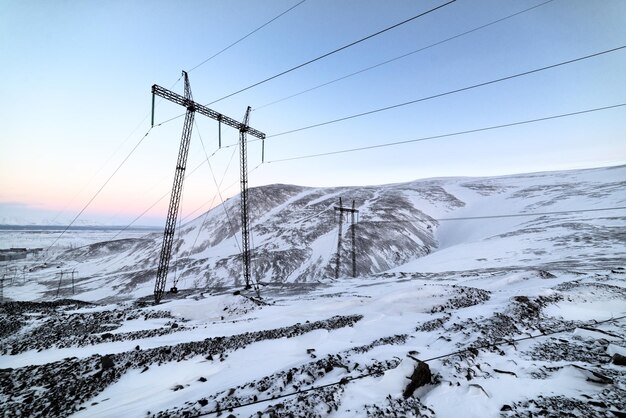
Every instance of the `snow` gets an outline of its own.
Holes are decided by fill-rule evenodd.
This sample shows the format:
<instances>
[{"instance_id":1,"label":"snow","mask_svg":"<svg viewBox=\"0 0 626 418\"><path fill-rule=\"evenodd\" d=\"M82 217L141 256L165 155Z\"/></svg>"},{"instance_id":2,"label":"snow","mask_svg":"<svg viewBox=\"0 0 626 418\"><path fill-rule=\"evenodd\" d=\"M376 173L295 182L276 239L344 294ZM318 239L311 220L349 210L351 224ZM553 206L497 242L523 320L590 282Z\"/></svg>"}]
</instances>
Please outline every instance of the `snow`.
<instances>
[{"instance_id":1,"label":"snow","mask_svg":"<svg viewBox=\"0 0 626 418\"><path fill-rule=\"evenodd\" d=\"M626 315L626 300L604 300L588 302L562 302L551 306L544 311L547 315L559 317L565 320L596 320L600 321L621 316Z\"/></svg>"},{"instance_id":2,"label":"snow","mask_svg":"<svg viewBox=\"0 0 626 418\"><path fill-rule=\"evenodd\" d=\"M624 367L610 363L612 354L626 355L626 273L623 211L491 219L463 219L433 223L436 245L429 254L412 258L389 269L337 280L319 275L310 265L332 263L337 230L331 222L307 215L307 227L295 228L314 237L305 246L308 253L283 282L264 283L261 302L239 287L225 270L211 271L219 263L228 263L234 238L226 234L190 258L202 266L198 273L191 264L180 269L189 287L205 270L215 275L221 285L185 289L156 306L146 305L153 290L154 248L148 240L122 244L107 243L60 254L48 268L35 269L24 280L4 285L5 299L42 302L58 300L58 306L17 305L22 311L0 310L3 328L18 322L16 330L0 336L0 371L6 385L0 391L3 415L101 417L198 414L259 399L263 402L231 410L235 416L271 415L271 407L298 416L363 417L390 407L403 416L494 417L530 413L559 414L567 401L572 412L582 416L607 416L610 410L626 411ZM626 200L626 190L613 186L626 178L626 167L481 179L462 178L429 180L362 190L362 216L387 216L377 207L386 194L402 193L415 209L432 218L472 218L489 215L618 206ZM256 225L272 223L301 204L311 210L347 194L346 190L293 189L259 216ZM257 243L287 251L304 236L276 230L258 231ZM415 358L427 363L434 377L407 399L401 397L416 364ZM61 390L73 380L86 381L101 372L103 387L84 385L85 400ZM58 298L58 271L72 268L80 272L75 296L63 284ZM203 216L190 223L182 251L189 252ZM320 325L303 331L302 326L325 323L334 317L357 318L348 325ZM355 379L344 384L277 399L270 398L338 382L345 378ZM51 398L68 403L62 414L51 412ZM61 303L61 297L100 303L86 306ZM196 353L190 344L222 347L226 349ZM403 252L403 247L383 236L377 242ZM43 262L30 259L13 262L18 269ZM100 370L104 355L112 356L113 369ZM292 335L275 337L275 330L294 328ZM371 250L375 263L384 254L375 244ZM593 372L611 379L612 383L598 383ZM306 281L295 280L307 272L318 276ZM211 234L203 229L198 242L205 242ZM44 378L54 376L56 384L48 386ZM35 393L39 395L30 402L21 402ZM220 220L214 212L206 219ZM587 402L598 399L604 407ZM204 227L219 229L208 221Z\"/></svg>"}]
</instances>

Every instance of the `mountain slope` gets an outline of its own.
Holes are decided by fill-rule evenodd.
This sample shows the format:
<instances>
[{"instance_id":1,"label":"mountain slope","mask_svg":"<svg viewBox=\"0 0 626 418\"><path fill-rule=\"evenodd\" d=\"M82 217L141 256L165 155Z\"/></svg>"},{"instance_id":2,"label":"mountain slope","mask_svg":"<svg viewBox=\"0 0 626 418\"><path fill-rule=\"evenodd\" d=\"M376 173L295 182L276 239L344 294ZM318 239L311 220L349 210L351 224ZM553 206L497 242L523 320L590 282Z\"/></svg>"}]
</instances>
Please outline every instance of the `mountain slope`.
<instances>
[{"instance_id":1,"label":"mountain slope","mask_svg":"<svg viewBox=\"0 0 626 418\"><path fill-rule=\"evenodd\" d=\"M0 306L0 415L44 417L286 416L303 417L512 417L570 415L589 417L621 416L626 413L626 269L625 209L625 190L626 166L604 169L486 178L433 179L376 187L320 189L278 185L254 189L253 229L256 247L263 254L255 269L264 275L261 300L238 285L237 247L224 212L225 207L236 230L237 198L184 226L177 249L181 293L168 295L155 307L151 299L160 235L101 243L61 253L54 263L38 264L28 258L15 264L33 269L23 280L5 281L5 298L41 302L9 302ZM333 258L337 225L333 211L340 195L346 205L354 198L360 211L357 259L360 277L349 278L349 265L342 266L342 279L334 281ZM60 281L57 269L76 268L79 273L74 296L68 281Z\"/></svg>"},{"instance_id":2,"label":"mountain slope","mask_svg":"<svg viewBox=\"0 0 626 418\"><path fill-rule=\"evenodd\" d=\"M359 212L355 230L357 275L365 276L389 271L442 271L525 266L570 266L610 260L617 266L626 255L623 210L582 211L626 206L626 166L601 169L543 173L487 178L448 178L420 180L407 183L366 187L310 188L287 185L264 186L250 190L250 215L253 244L252 275L262 283L287 283L310 282L334 278L339 224L335 208L342 197L344 206L351 206L353 199ZM181 227L175 241L167 287L176 280L180 289L189 288L241 285L240 224L239 197L235 197ZM133 297L151 293L160 251L160 234L152 234L142 238L100 243L61 253L53 264L78 270L81 279L77 287L89 300L112 295L101 286L112 287L119 296ZM343 220L340 277L351 277L351 228L347 218ZM56 290L56 279L49 282L50 289Z\"/></svg>"}]
</instances>

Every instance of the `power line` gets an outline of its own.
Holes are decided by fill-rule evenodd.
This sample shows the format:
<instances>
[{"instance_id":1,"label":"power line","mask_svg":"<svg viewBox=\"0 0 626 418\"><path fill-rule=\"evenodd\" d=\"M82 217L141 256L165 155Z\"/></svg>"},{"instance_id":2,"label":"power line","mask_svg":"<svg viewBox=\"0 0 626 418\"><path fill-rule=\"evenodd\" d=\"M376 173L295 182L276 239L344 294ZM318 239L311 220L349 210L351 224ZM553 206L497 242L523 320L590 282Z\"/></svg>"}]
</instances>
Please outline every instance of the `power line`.
<instances>
[{"instance_id":1,"label":"power line","mask_svg":"<svg viewBox=\"0 0 626 418\"><path fill-rule=\"evenodd\" d=\"M241 38L225 47L221 50L187 71L188 73L196 69L234 46L260 30L297 7L307 0L301 0L301 1L273 18L257 28L247 34ZM183 114L171 118L153 126L160 126L167 123L177 119L185 115ZM181 80L180 76L177 81L173 84L175 85ZM169 88L172 90L174 86ZM160 101L164 100L161 97ZM147 114L146 118L149 116Z\"/></svg>"},{"instance_id":2,"label":"power line","mask_svg":"<svg viewBox=\"0 0 626 418\"><path fill-rule=\"evenodd\" d=\"M542 3L509 15L486 24L474 28L423 47L401 55L351 73L324 83L285 97L257 107L254 110L256 111L312 91L351 77L388 64L442 44L488 27L514 17L545 5L554 1L555 0L549 0Z\"/></svg>"},{"instance_id":3,"label":"power line","mask_svg":"<svg viewBox=\"0 0 626 418\"><path fill-rule=\"evenodd\" d=\"M307 0L301 0L301 1L273 18L257 28L247 34L236 41L230 44L221 50L192 68L187 72L191 72L224 52L247 38L263 28L297 7Z\"/></svg>"},{"instance_id":4,"label":"power line","mask_svg":"<svg viewBox=\"0 0 626 418\"><path fill-rule=\"evenodd\" d=\"M203 65L207 62L244 40L281 17L305 2L307 0L301 0L301 1L268 21L236 41L227 46L212 56L206 59L188 71L192 71ZM48 249L54 245L92 202L95 198L117 172L148 134L152 128L151 127L120 165L111 176L86 205ZM122 143L118 148L119 149L133 134L148 117L150 115L146 115L144 118ZM160 123L154 126L160 126L179 117L176 117ZM135 222L138 218L134 221L121 231L122 232ZM179 77L174 84L175 85L180 81L181 77ZM161 199L154 203L148 210L158 203ZM107 163L117 151L107 160ZM146 212L139 216L143 216Z\"/></svg>"},{"instance_id":5,"label":"power line","mask_svg":"<svg viewBox=\"0 0 626 418\"><path fill-rule=\"evenodd\" d=\"M152 129L152 126L148 130L131 150L128 154L111 175L98 190L81 210L74 218L70 223L63 231L48 248L46 251L49 251L67 231L82 214L93 201L110 181L121 168L148 135Z\"/></svg>"},{"instance_id":6,"label":"power line","mask_svg":"<svg viewBox=\"0 0 626 418\"><path fill-rule=\"evenodd\" d=\"M254 405L303 394L323 389L329 387L344 385L352 381L370 377L379 376L396 367L395 366L355 376L345 377L338 381L322 385L274 396L270 398L258 399L254 401L244 403L233 406L226 406L222 409L218 409L195 415L191 415L190 418L195 418L210 415ZM493 343L489 343L479 346L471 346L457 351L422 360L424 363L461 354L468 352L495 347L499 345L507 344L511 345L515 343L531 339L535 339L575 330L582 325L577 325L556 330L545 332L540 331L540 334L532 336L521 337L517 339L505 340ZM588 321L594 325L600 325L605 323L614 322L624 319L626 315L601 321L594 320Z\"/></svg>"},{"instance_id":7,"label":"power line","mask_svg":"<svg viewBox=\"0 0 626 418\"><path fill-rule=\"evenodd\" d=\"M227 218L230 228L231 232L235 238L236 243L239 250L241 253L241 247L236 237L231 219L226 208L220 191L220 187L224 179L236 150L234 148L231 158L222 178L219 184L218 183L206 152L206 150L198 129L196 129L199 138L206 158L206 161L209 167L212 178L216 187L217 195L219 196L223 210ZM194 247L198 238L202 228L206 219L206 215L200 227L192 248ZM205 214L208 216L209 211Z\"/></svg>"},{"instance_id":8,"label":"power line","mask_svg":"<svg viewBox=\"0 0 626 418\"><path fill-rule=\"evenodd\" d=\"M206 205L213 202L214 198L206 201L200 206L186 216L184 219L185 220L187 219L199 210ZM225 191L230 189L235 185L239 184L239 180L237 180L226 187L222 190ZM260 163L255 167L251 170L249 170L249 174L253 172L259 168L263 163ZM235 145L223 146L222 145L222 149L230 147L237 145L238 144L233 144ZM235 153L231 154L231 162L232 160L232 155L233 157ZM230 166L230 161L229 164Z\"/></svg>"},{"instance_id":9,"label":"power line","mask_svg":"<svg viewBox=\"0 0 626 418\"><path fill-rule=\"evenodd\" d=\"M142 119L125 139L119 144L115 150L96 172L80 191L69 201L71 202L76 199L76 197L82 193L82 192L94 179L104 168L107 164L118 152L122 147L126 143L148 118L151 114L146 114L146 116ZM69 203L58 213L52 221L56 220L61 213L65 211ZM171 89L179 82L182 77L179 77L170 89ZM155 106L157 106L163 101L162 97Z\"/></svg>"},{"instance_id":10,"label":"power line","mask_svg":"<svg viewBox=\"0 0 626 418\"><path fill-rule=\"evenodd\" d=\"M277 78L327 57L365 41L403 25L455 2L457 0L450 0L448 2L421 13L398 23L367 36L343 46L312 59L303 63L290 68L277 74L255 83L232 93L215 100L207 104L208 106L228 98Z\"/></svg>"},{"instance_id":11,"label":"power line","mask_svg":"<svg viewBox=\"0 0 626 418\"><path fill-rule=\"evenodd\" d=\"M512 79L536 73L550 69L581 61L624 49L626 45L618 47L577 58L550 65L519 73L489 81L480 83L457 89L405 102L372 110L340 118L307 126L282 132L275 134L267 135L267 139L310 129L348 120L401 107L445 96L493 84Z\"/></svg>"},{"instance_id":12,"label":"power line","mask_svg":"<svg viewBox=\"0 0 626 418\"><path fill-rule=\"evenodd\" d=\"M400 223L431 222L461 221L468 220L478 220L491 219L508 218L527 217L542 216L559 215L579 213L598 212L620 210L625 210L626 206L618 206L614 207L566 210L558 211L553 211L526 213L502 214L485 215L477 216L456 217L444 218L434 218L427 216L423 218L404 218L400 219L396 218L388 220L376 220L362 219L357 223L378 224L391 223L395 224ZM318 213L298 220L297 223L302 223L314 216L318 217L324 212L328 211L330 209L326 209ZM329 220L334 218L328 217Z\"/></svg>"},{"instance_id":13,"label":"power line","mask_svg":"<svg viewBox=\"0 0 626 418\"><path fill-rule=\"evenodd\" d=\"M415 222L420 222L432 220L439 222L451 221L472 220L507 218L523 217L544 216L565 214L580 213L595 212L619 210L626 209L626 206L619 206L615 207L571 210L555 211L527 213L508 214L473 216L462 217L442 218L437 219L431 218L419 219L421 218L408 219L380 220L381 221L363 219L359 223L392 223Z\"/></svg>"},{"instance_id":14,"label":"power line","mask_svg":"<svg viewBox=\"0 0 626 418\"><path fill-rule=\"evenodd\" d=\"M79 195L89 186L96 177L104 168L118 152L122 147L135 133L147 119L149 115L146 115L142 121L137 124L137 125L125 139L120 143L112 154L108 158L92 176L88 182L74 195L61 211L58 212L56 216L52 220L51 222L53 225L56 220Z\"/></svg>"},{"instance_id":15,"label":"power line","mask_svg":"<svg viewBox=\"0 0 626 418\"><path fill-rule=\"evenodd\" d=\"M168 191L160 197L150 206L146 209L139 215L135 218L127 225L116 234L111 240L113 240L129 228L140 219L144 216L152 209L162 200L170 195L171 191ZM185 176L185 180L192 175L202 166L208 161L204 160ZM223 190L227 190L239 183L238 179ZM249 172L251 173L258 169L262 164L259 164ZM211 158L219 150L217 150L208 157ZM189 215L182 220L184 221L188 219ZM193 213L200 209L197 209L191 213ZM201 205L204 206L208 201Z\"/></svg>"},{"instance_id":16,"label":"power line","mask_svg":"<svg viewBox=\"0 0 626 418\"><path fill-rule=\"evenodd\" d=\"M167 197L171 194L171 190L169 190L155 201L153 204L146 209L139 215L135 218L127 225L116 234L111 240L113 240L118 237L118 236L129 228L136 222L157 205L162 200ZM202 166L207 162L203 161L198 165L185 176L185 180L192 175Z\"/></svg>"},{"instance_id":17,"label":"power line","mask_svg":"<svg viewBox=\"0 0 626 418\"><path fill-rule=\"evenodd\" d=\"M191 218L194 214L200 210L208 203L211 209L214 202L217 197L217 194L214 194L210 200L205 201L202 205L198 207L194 210L186 215L183 219L184 222ZM219 186L221 187L226 175L234 157L236 149L233 151L224 172L220 181ZM231 187L233 186L228 186Z\"/></svg>"},{"instance_id":18,"label":"power line","mask_svg":"<svg viewBox=\"0 0 626 418\"><path fill-rule=\"evenodd\" d=\"M97 175L116 154L121 148L132 136L149 116L147 113L146 115L123 141L119 144L117 148L86 184L70 201L73 201L93 180ZM121 167L147 135L154 126L153 125L140 140L138 144L130 152L124 160L102 187L96 194L87 204L79 214L72 221L68 226L54 242L52 245L54 245L84 211L98 194L99 194L102 189L110 180ZM182 76L173 83L172 88L181 80ZM66 209L64 209L58 213L53 220L58 218L58 216ZM156 105L157 106L163 101L162 97ZM126 230L130 225L123 229ZM47 248L49 250L51 246ZM156 126L162 125L160 124Z\"/></svg>"},{"instance_id":19,"label":"power line","mask_svg":"<svg viewBox=\"0 0 626 418\"><path fill-rule=\"evenodd\" d=\"M459 131L451 133L437 135L393 142L374 145L369 146L359 147L313 154L290 157L267 161L267 163L272 163L319 157L338 154L354 152L386 147L401 145L411 143L457 136L486 131L521 125L562 118L589 113L612 109L626 106L626 103L619 104L573 112L555 115L539 118L480 128L469 130Z\"/></svg>"}]
</instances>

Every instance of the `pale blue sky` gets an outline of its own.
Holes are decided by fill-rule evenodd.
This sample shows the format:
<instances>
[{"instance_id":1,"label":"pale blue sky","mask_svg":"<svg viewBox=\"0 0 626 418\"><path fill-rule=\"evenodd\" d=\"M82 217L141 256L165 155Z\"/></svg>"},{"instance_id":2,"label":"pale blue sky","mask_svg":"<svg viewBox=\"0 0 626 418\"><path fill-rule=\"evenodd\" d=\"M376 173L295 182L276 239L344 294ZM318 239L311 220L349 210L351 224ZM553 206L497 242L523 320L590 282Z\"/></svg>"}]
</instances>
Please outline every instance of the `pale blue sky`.
<instances>
[{"instance_id":1,"label":"pale blue sky","mask_svg":"<svg viewBox=\"0 0 626 418\"><path fill-rule=\"evenodd\" d=\"M17 213L27 216L31 207L72 218L106 180L149 128L150 86L155 83L182 93L181 74L300 1L7 1L0 2L0 160L0 218ZM626 45L626 0L555 0L536 9L373 70L252 112L251 125L269 135L475 84ZM374 150L263 165L249 175L251 184L289 183L316 186L382 184L427 177L492 175L619 164L626 163L626 107L596 113L474 134ZM270 160L455 132L617 104L626 102L626 49L606 55L524 77L348 121L266 140L266 158ZM441 4L445 1L308 0L269 25L189 74L195 100L206 103ZM254 108L439 41L543 2L514 0L460 0L401 27L284 76L209 106L234 118L241 118L248 104ZM144 210L171 187L183 120L178 119L153 130L83 216L122 225ZM189 214L216 195L212 178L206 164L186 181L183 212ZM188 163L189 170L205 159L198 137L199 132L209 153L217 149L217 124L198 115ZM226 170L223 197L238 193L238 154L226 172L234 148L225 148L210 159L219 181ZM181 107L164 101L156 107L157 122L181 114ZM166 211L167 197L144 219L152 224ZM249 168L261 163L258 142L249 148ZM236 143L237 132L223 130L224 143Z\"/></svg>"}]
</instances>

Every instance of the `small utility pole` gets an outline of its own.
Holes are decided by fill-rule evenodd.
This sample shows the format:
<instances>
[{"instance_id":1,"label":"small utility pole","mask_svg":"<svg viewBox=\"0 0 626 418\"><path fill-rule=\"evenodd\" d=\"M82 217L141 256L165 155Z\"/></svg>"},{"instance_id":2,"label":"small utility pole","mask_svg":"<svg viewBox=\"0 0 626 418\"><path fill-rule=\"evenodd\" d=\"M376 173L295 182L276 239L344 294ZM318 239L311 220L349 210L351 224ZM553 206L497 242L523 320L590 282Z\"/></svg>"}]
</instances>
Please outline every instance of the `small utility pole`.
<instances>
[{"instance_id":1,"label":"small utility pole","mask_svg":"<svg viewBox=\"0 0 626 418\"><path fill-rule=\"evenodd\" d=\"M359 211L355 207L355 200L352 201L352 208L343 207L341 196L339 199L339 207L334 207L335 213L339 210L338 244L337 248L335 272L335 278L338 279L340 271L341 259L342 230L344 213L351 213L351 227L352 271L352 277L356 277L356 251L355 216Z\"/></svg>"},{"instance_id":2,"label":"small utility pole","mask_svg":"<svg viewBox=\"0 0 626 418\"><path fill-rule=\"evenodd\" d=\"M342 235L343 215L342 208L342 201L340 196L339 201L339 208L335 206L335 214L338 209L340 211L339 218L338 236L338 240L336 258L335 275L335 279L338 279L339 276L340 266Z\"/></svg>"},{"instance_id":3,"label":"small utility pole","mask_svg":"<svg viewBox=\"0 0 626 418\"><path fill-rule=\"evenodd\" d=\"M3 274L2 278L0 281L0 303L4 303L3 295L3 291L4 285L5 275Z\"/></svg>"},{"instance_id":4,"label":"small utility pole","mask_svg":"<svg viewBox=\"0 0 626 418\"><path fill-rule=\"evenodd\" d=\"M58 298L60 291L61 283L63 276L63 271L62 271L58 274L60 274L58 286L56 295Z\"/></svg>"},{"instance_id":5,"label":"small utility pole","mask_svg":"<svg viewBox=\"0 0 626 418\"><path fill-rule=\"evenodd\" d=\"M71 271L72 277L71 276L72 281L72 293L74 296L75 292L74 281L75 269Z\"/></svg>"}]
</instances>

